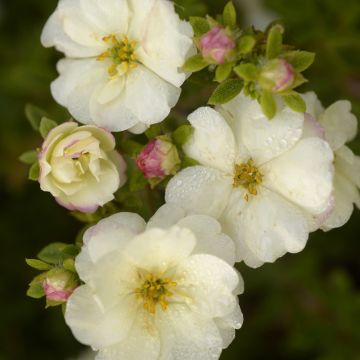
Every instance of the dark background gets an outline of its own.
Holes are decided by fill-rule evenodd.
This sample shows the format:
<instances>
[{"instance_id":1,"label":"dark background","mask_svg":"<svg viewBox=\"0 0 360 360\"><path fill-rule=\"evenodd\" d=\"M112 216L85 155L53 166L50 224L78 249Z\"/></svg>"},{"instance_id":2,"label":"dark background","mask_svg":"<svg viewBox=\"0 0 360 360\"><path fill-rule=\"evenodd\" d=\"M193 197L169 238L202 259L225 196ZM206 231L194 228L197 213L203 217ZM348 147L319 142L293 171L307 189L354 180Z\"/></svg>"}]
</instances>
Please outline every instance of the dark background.
<instances>
[{"instance_id":1,"label":"dark background","mask_svg":"<svg viewBox=\"0 0 360 360\"><path fill-rule=\"evenodd\" d=\"M24 116L24 106L28 101L46 108L57 120L64 120L67 114L55 104L49 93L49 84L56 76L54 65L59 56L55 51L41 48L39 38L42 27L56 5L56 0L0 0L0 246L0 360L62 360L77 353L80 348L65 325L59 308L44 311L44 302L25 297L27 284L36 273L25 265L24 257L33 257L47 243L57 241L72 243L80 226L67 212L56 205L50 195L40 191L38 184L27 181L27 168L16 160L22 152L40 145L41 139L31 129ZM222 359L283 359L360 360L360 216L357 210L348 224L341 229L326 233L318 232L312 235L305 250L298 255L287 255L274 264L264 266L257 270L247 269L243 264L239 267L245 279L246 293L239 299L245 318L244 325L230 348L224 352ZM358 118L360 114L360 0L267 0L266 5L285 21L287 28L287 42L317 53L316 63L306 75L312 81L301 90L314 89L326 106L339 99L350 99ZM182 104L177 110L185 116L190 110L206 103L208 92L197 85L188 86L184 93ZM183 11L194 14L215 13L221 10L226 1L178 0ZM358 138L351 146L360 150L360 142ZM241 10L239 15L246 20L246 13Z\"/></svg>"}]
</instances>

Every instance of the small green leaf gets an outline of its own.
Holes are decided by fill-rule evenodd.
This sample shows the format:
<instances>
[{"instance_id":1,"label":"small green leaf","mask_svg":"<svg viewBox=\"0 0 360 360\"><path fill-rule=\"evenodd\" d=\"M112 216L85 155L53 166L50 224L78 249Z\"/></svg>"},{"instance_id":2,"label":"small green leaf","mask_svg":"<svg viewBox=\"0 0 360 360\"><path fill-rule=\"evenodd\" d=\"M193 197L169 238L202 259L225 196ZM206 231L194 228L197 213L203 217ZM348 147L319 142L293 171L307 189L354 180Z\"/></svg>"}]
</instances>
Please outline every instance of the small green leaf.
<instances>
[{"instance_id":1,"label":"small green leaf","mask_svg":"<svg viewBox=\"0 0 360 360\"><path fill-rule=\"evenodd\" d=\"M284 55L284 59L290 63L294 68L297 72L302 72L309 68L313 63L315 59L315 53L304 51L292 51L285 54Z\"/></svg>"},{"instance_id":2,"label":"small green leaf","mask_svg":"<svg viewBox=\"0 0 360 360\"><path fill-rule=\"evenodd\" d=\"M282 49L283 33L283 28L281 25L277 24L272 27L269 32L267 40L266 51L266 56L268 59L272 59L278 57L281 53Z\"/></svg>"},{"instance_id":3,"label":"small green leaf","mask_svg":"<svg viewBox=\"0 0 360 360\"><path fill-rule=\"evenodd\" d=\"M247 81L254 81L258 78L259 74L259 70L256 65L255 65L251 63L243 63L234 68L234 71L238 76Z\"/></svg>"},{"instance_id":4,"label":"small green leaf","mask_svg":"<svg viewBox=\"0 0 360 360\"><path fill-rule=\"evenodd\" d=\"M293 111L303 113L306 111L306 104L305 102L300 95L295 92L292 93L288 95L285 95L282 97L289 108L290 107Z\"/></svg>"},{"instance_id":5,"label":"small green leaf","mask_svg":"<svg viewBox=\"0 0 360 360\"><path fill-rule=\"evenodd\" d=\"M174 142L177 146L182 147L189 139L193 133L193 129L194 130L191 125L182 125L176 129L173 133L172 135Z\"/></svg>"},{"instance_id":6,"label":"small green leaf","mask_svg":"<svg viewBox=\"0 0 360 360\"><path fill-rule=\"evenodd\" d=\"M150 127L145 133L146 136L149 140L154 138L162 134L162 128L161 124L158 123L151 126Z\"/></svg>"},{"instance_id":7,"label":"small green leaf","mask_svg":"<svg viewBox=\"0 0 360 360\"><path fill-rule=\"evenodd\" d=\"M39 299L45 296L44 290L41 282L37 283L30 284L26 294L28 296L35 299Z\"/></svg>"},{"instance_id":8,"label":"small green leaf","mask_svg":"<svg viewBox=\"0 0 360 360\"><path fill-rule=\"evenodd\" d=\"M186 72L196 72L201 70L205 68L209 65L207 61L199 54L198 54L189 58L186 62L183 67L183 70Z\"/></svg>"},{"instance_id":9,"label":"small green leaf","mask_svg":"<svg viewBox=\"0 0 360 360\"><path fill-rule=\"evenodd\" d=\"M225 25L231 27L229 28L233 28L236 26L237 20L237 15L235 7L232 1L229 1L226 5L223 12L223 20Z\"/></svg>"},{"instance_id":10,"label":"small green leaf","mask_svg":"<svg viewBox=\"0 0 360 360\"><path fill-rule=\"evenodd\" d=\"M31 104L27 104L25 107L25 114L32 127L35 131L39 131L41 120L41 119L47 115L45 111L45 110Z\"/></svg>"},{"instance_id":11,"label":"small green leaf","mask_svg":"<svg viewBox=\"0 0 360 360\"><path fill-rule=\"evenodd\" d=\"M215 78L215 82L216 81L220 83L224 81L229 77L231 73L233 68L233 64L231 63L227 63L229 64L225 64L219 65L216 69Z\"/></svg>"},{"instance_id":12,"label":"small green leaf","mask_svg":"<svg viewBox=\"0 0 360 360\"><path fill-rule=\"evenodd\" d=\"M42 137L45 138L51 130L57 126L59 125L54 121L46 117L43 117L41 120L39 130Z\"/></svg>"},{"instance_id":13,"label":"small green leaf","mask_svg":"<svg viewBox=\"0 0 360 360\"><path fill-rule=\"evenodd\" d=\"M31 151L24 152L19 158L19 161L25 164L30 165L34 163L38 160L38 155L37 151L33 150L29 150Z\"/></svg>"},{"instance_id":14,"label":"small green leaf","mask_svg":"<svg viewBox=\"0 0 360 360\"><path fill-rule=\"evenodd\" d=\"M194 16L189 19L194 31L195 36L200 36L206 33L210 30L210 26L208 22L205 18L200 17L196 17Z\"/></svg>"},{"instance_id":15,"label":"small green leaf","mask_svg":"<svg viewBox=\"0 0 360 360\"><path fill-rule=\"evenodd\" d=\"M263 112L267 117L269 120L273 118L275 116L277 109L275 100L273 96L270 92L263 91L262 95L261 96L261 100L260 104L262 108Z\"/></svg>"},{"instance_id":16,"label":"small green leaf","mask_svg":"<svg viewBox=\"0 0 360 360\"><path fill-rule=\"evenodd\" d=\"M226 80L217 87L211 96L208 102L211 105L216 105L223 104L228 102L237 96L241 91L243 87L243 81L238 79L230 79Z\"/></svg>"},{"instance_id":17,"label":"small green leaf","mask_svg":"<svg viewBox=\"0 0 360 360\"><path fill-rule=\"evenodd\" d=\"M309 81L300 73L296 73L295 76L295 78L293 83L292 88L295 88Z\"/></svg>"},{"instance_id":18,"label":"small green leaf","mask_svg":"<svg viewBox=\"0 0 360 360\"><path fill-rule=\"evenodd\" d=\"M73 258L69 258L64 260L63 265L64 269L65 269L72 272L76 273L75 262Z\"/></svg>"},{"instance_id":19,"label":"small green leaf","mask_svg":"<svg viewBox=\"0 0 360 360\"><path fill-rule=\"evenodd\" d=\"M193 166L199 165L199 162L194 159L193 159L189 157L185 156L182 160L181 167L184 168L190 167Z\"/></svg>"},{"instance_id":20,"label":"small green leaf","mask_svg":"<svg viewBox=\"0 0 360 360\"><path fill-rule=\"evenodd\" d=\"M47 246L38 254L38 258L48 263L53 264L62 264L65 259L70 258L74 258L78 254L78 250L75 245L73 245L62 243L52 243Z\"/></svg>"},{"instance_id":21,"label":"small green leaf","mask_svg":"<svg viewBox=\"0 0 360 360\"><path fill-rule=\"evenodd\" d=\"M239 55L244 55L248 54L252 51L256 44L256 40L253 36L249 35L245 35L239 39L237 47Z\"/></svg>"},{"instance_id":22,"label":"small green leaf","mask_svg":"<svg viewBox=\"0 0 360 360\"><path fill-rule=\"evenodd\" d=\"M28 178L30 180L34 181L38 181L40 174L40 166L38 162L35 162L31 167L29 171Z\"/></svg>"},{"instance_id":23,"label":"small green leaf","mask_svg":"<svg viewBox=\"0 0 360 360\"><path fill-rule=\"evenodd\" d=\"M44 271L45 270L49 270L53 267L52 266L40 260L36 259L25 259L26 263L31 267L35 269Z\"/></svg>"}]
</instances>

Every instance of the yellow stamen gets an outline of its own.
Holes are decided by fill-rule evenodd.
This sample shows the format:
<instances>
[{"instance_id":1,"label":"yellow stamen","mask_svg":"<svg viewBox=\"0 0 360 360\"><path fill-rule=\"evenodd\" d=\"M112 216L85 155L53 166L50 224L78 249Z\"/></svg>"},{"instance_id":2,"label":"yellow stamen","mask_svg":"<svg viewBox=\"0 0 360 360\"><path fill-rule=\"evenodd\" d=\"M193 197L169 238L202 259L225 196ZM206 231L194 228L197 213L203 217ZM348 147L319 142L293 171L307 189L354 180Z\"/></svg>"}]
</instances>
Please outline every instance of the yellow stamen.
<instances>
[{"instance_id":1,"label":"yellow stamen","mask_svg":"<svg viewBox=\"0 0 360 360\"><path fill-rule=\"evenodd\" d=\"M162 278L150 273L143 274L139 272L139 277L142 282L142 285L134 290L135 296L143 302L143 308L151 314L155 314L158 303L162 310L166 311L169 305L168 298L174 295L169 290L169 288L177 286L177 283L168 278Z\"/></svg>"},{"instance_id":2,"label":"yellow stamen","mask_svg":"<svg viewBox=\"0 0 360 360\"><path fill-rule=\"evenodd\" d=\"M238 187L242 187L246 189L248 193L245 196L245 200L248 201L249 199L249 194L254 195L258 194L257 186L262 183L263 175L260 171L255 165L255 163L251 158L245 163L235 165L233 184L233 187L237 188Z\"/></svg>"}]
</instances>

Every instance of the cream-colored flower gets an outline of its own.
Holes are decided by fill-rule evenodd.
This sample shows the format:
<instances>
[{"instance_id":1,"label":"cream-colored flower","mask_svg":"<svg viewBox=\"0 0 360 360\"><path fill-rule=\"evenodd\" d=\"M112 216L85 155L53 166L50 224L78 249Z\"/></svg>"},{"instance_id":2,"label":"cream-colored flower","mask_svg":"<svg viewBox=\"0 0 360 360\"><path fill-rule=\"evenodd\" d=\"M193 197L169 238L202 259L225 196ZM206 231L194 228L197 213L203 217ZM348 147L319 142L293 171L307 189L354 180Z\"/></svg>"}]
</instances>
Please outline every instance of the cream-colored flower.
<instances>
[{"instance_id":1,"label":"cream-colored flower","mask_svg":"<svg viewBox=\"0 0 360 360\"><path fill-rule=\"evenodd\" d=\"M55 197L59 204L71 210L76 210L89 213L93 212L99 207L114 199L113 194L126 182L126 165L123 159L115 149L115 139L111 134L100 128L93 126L79 126L74 122L66 122L51 130L44 142L39 156L40 174L39 181L42 190L49 192Z\"/></svg>"},{"instance_id":2,"label":"cream-colored flower","mask_svg":"<svg viewBox=\"0 0 360 360\"><path fill-rule=\"evenodd\" d=\"M312 220L327 209L332 191L333 165L333 154L328 143L316 136L304 138L304 114L297 113L280 103L277 115L270 121L266 118L257 102L242 95L221 107L217 111L208 107L199 109L189 116L189 120L194 129L194 133L184 147L185 154L198 161L200 165L187 168L178 173L169 183L166 192L166 201L184 208L190 213L203 213L219 219L226 233L232 237L237 245L237 261L244 260L247 265L254 267L260 266L265 262L272 262L287 252L297 253L303 249L307 241L309 232L320 226Z\"/></svg>"},{"instance_id":3,"label":"cream-colored flower","mask_svg":"<svg viewBox=\"0 0 360 360\"><path fill-rule=\"evenodd\" d=\"M181 91L180 87L186 79L186 75L181 69L188 55L194 51L192 27L186 22L179 19L170 0L60 0L57 8L48 21L42 33L42 44L47 47L55 46L58 50L64 52L67 58L59 62L58 69L60 76L51 86L53 97L62 105L68 108L71 114L82 123L98 125L112 131L120 131L130 129L134 132L142 132L152 124L160 122L167 117L171 109L177 102Z\"/></svg>"},{"instance_id":4,"label":"cream-colored flower","mask_svg":"<svg viewBox=\"0 0 360 360\"><path fill-rule=\"evenodd\" d=\"M231 239L221 233L220 225L212 218L201 215L184 217L182 211L173 206L165 205L151 220L147 226L140 216L130 213L119 213L101 221L85 233L83 247L75 262L80 278L86 283L77 289L68 299L65 318L77 340L99 351L96 360L179 360L218 359L223 348L227 347L234 338L235 330L242 325L242 316L236 295L243 291L242 280L232 266L234 250Z\"/></svg>"},{"instance_id":5,"label":"cream-colored flower","mask_svg":"<svg viewBox=\"0 0 360 360\"><path fill-rule=\"evenodd\" d=\"M324 215L325 221L321 227L325 230L329 230L343 226L349 220L354 209L354 204L360 209L360 157L356 156L346 144L355 138L357 133L357 119L351 112L351 103L348 101L337 101L325 110L317 97L315 93L308 93L303 96L307 104L308 118L308 132L326 139L329 143L335 154L334 200L328 210Z\"/></svg>"}]
</instances>

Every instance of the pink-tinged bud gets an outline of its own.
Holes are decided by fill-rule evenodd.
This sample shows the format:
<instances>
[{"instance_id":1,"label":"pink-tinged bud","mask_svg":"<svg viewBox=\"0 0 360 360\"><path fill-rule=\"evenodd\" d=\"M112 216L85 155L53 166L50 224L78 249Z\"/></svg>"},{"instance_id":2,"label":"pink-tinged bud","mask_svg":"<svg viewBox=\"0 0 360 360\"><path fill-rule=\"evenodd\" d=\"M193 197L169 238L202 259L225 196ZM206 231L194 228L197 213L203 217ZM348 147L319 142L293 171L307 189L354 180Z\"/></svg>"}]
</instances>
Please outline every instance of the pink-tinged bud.
<instances>
[{"instance_id":1,"label":"pink-tinged bud","mask_svg":"<svg viewBox=\"0 0 360 360\"><path fill-rule=\"evenodd\" d=\"M66 302L78 285L74 275L72 272L61 269L56 269L49 271L43 283L43 287L46 298L48 301L61 302Z\"/></svg>"},{"instance_id":2,"label":"pink-tinged bud","mask_svg":"<svg viewBox=\"0 0 360 360\"><path fill-rule=\"evenodd\" d=\"M162 137L163 138L157 138L149 142L142 151L136 159L136 163L138 167L147 179L156 178L161 178L175 173L180 163L180 160L176 146L171 143L170 141L166 140Z\"/></svg>"},{"instance_id":3,"label":"pink-tinged bud","mask_svg":"<svg viewBox=\"0 0 360 360\"><path fill-rule=\"evenodd\" d=\"M292 65L283 59L275 59L270 61L266 64L262 70L259 81L261 86L266 90L273 92L281 92L290 89L294 83L295 77L295 71Z\"/></svg>"},{"instance_id":4,"label":"pink-tinged bud","mask_svg":"<svg viewBox=\"0 0 360 360\"><path fill-rule=\"evenodd\" d=\"M208 32L204 34L201 38L198 46L201 53L203 57L207 60L212 63L219 64L224 64L229 57L231 53L236 46L235 41L227 34L226 30L218 25L216 25Z\"/></svg>"}]
</instances>

